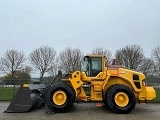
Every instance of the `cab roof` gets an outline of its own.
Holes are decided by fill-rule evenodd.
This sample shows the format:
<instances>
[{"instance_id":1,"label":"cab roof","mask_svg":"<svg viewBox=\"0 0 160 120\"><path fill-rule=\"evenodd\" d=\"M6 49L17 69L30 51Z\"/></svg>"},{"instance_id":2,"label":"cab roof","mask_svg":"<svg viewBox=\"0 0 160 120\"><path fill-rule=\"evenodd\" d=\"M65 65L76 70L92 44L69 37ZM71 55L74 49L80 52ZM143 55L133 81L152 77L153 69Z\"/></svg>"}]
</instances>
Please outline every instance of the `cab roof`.
<instances>
[{"instance_id":1,"label":"cab roof","mask_svg":"<svg viewBox=\"0 0 160 120\"><path fill-rule=\"evenodd\" d=\"M93 54L87 54L87 55L83 57L105 57L105 55Z\"/></svg>"}]
</instances>

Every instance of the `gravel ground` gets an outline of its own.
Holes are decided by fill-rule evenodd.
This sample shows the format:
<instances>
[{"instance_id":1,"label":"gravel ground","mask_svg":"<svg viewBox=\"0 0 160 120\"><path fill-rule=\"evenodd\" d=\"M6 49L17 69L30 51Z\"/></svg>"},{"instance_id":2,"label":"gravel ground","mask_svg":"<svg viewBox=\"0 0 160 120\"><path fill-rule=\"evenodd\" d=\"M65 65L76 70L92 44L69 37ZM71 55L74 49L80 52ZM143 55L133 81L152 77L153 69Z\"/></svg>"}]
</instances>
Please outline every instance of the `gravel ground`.
<instances>
[{"instance_id":1,"label":"gravel ground","mask_svg":"<svg viewBox=\"0 0 160 120\"><path fill-rule=\"evenodd\" d=\"M52 113L47 106L45 106L40 109L32 111L25 113L3 113L7 108L10 102L2 102L1 100L0 105L0 120L33 120L31 119L36 120L160 120L160 104L154 104L150 103L146 105L141 105L137 104L135 108L131 113L127 114L117 114L113 113L104 106L98 106L100 107L95 106L95 103L86 103L82 102L78 103L75 103L73 109L67 113Z\"/></svg>"}]
</instances>

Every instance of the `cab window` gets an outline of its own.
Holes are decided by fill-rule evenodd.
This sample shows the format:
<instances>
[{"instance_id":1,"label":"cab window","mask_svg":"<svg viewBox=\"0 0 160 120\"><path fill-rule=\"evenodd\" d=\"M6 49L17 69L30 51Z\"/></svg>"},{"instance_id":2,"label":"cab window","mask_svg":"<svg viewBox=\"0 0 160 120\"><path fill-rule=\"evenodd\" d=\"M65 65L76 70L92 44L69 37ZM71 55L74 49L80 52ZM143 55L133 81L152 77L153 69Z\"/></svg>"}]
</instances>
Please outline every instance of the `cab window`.
<instances>
[{"instance_id":1,"label":"cab window","mask_svg":"<svg viewBox=\"0 0 160 120\"><path fill-rule=\"evenodd\" d=\"M90 68L91 66L90 72L90 76L93 77L98 75L102 70L102 59L100 58L91 58L91 63Z\"/></svg>"}]
</instances>

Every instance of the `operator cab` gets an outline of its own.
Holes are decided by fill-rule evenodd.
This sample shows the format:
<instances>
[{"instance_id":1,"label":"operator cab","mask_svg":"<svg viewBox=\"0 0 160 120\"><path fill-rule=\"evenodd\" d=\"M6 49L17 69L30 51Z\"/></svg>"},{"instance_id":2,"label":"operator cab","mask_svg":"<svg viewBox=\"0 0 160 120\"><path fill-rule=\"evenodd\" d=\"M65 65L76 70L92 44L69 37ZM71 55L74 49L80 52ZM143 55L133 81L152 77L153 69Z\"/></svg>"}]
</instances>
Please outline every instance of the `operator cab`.
<instances>
[{"instance_id":1,"label":"operator cab","mask_svg":"<svg viewBox=\"0 0 160 120\"><path fill-rule=\"evenodd\" d=\"M97 57L99 56L91 56L93 57L89 56L85 56L84 59L83 70L81 71L85 72L86 76L89 77L96 77L101 71L102 73L102 57L101 56Z\"/></svg>"}]
</instances>

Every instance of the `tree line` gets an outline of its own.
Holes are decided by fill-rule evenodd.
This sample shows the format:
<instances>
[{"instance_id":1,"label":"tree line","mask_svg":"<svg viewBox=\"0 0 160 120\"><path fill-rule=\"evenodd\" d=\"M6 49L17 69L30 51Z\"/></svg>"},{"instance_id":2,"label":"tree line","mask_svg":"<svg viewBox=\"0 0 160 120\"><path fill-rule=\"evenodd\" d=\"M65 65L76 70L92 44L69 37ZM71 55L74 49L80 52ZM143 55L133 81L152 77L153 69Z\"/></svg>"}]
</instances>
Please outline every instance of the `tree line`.
<instances>
[{"instance_id":1,"label":"tree line","mask_svg":"<svg viewBox=\"0 0 160 120\"><path fill-rule=\"evenodd\" d=\"M41 46L41 47L34 49L27 57L24 53L24 52L12 49L13 50L7 50L4 54L0 59L0 71L5 74L4 78L31 78L30 74L35 71L39 71L40 79L42 79L43 78L45 73L49 74L51 76L55 76L60 68L65 74L76 70L80 70L84 55L83 51L77 48L73 49L74 48L66 48L59 53L57 53L55 49L49 46ZM93 49L90 54L102 54L106 55L107 59L107 63L108 65L111 58L115 58L119 60L121 67L126 67L133 70L139 71L143 73L147 76L155 76L160 77L160 47L158 44L151 52L151 57L149 58L145 57L143 49L140 45L127 45L117 50L116 51L114 55L113 55L111 51L105 48L98 47Z\"/></svg>"}]
</instances>

